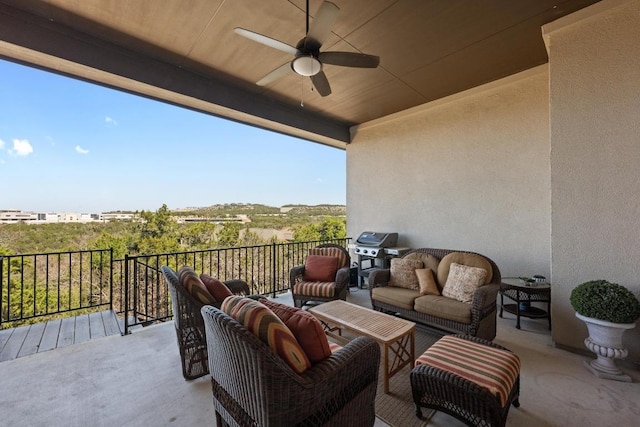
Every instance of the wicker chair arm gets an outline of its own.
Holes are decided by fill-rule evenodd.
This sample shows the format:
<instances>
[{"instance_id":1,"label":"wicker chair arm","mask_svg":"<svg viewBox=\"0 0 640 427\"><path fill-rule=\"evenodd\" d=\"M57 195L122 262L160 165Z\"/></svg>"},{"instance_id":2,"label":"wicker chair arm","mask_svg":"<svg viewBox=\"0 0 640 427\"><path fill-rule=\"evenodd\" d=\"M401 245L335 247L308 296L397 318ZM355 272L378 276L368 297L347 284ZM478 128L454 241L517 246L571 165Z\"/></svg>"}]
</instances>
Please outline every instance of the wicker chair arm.
<instances>
[{"instance_id":1,"label":"wicker chair arm","mask_svg":"<svg viewBox=\"0 0 640 427\"><path fill-rule=\"evenodd\" d=\"M344 267L339 269L336 273L335 284L336 282L336 287L341 290L342 289L346 287L348 287L350 279L350 268L348 267Z\"/></svg>"},{"instance_id":2,"label":"wicker chair arm","mask_svg":"<svg viewBox=\"0 0 640 427\"><path fill-rule=\"evenodd\" d=\"M345 380L340 377L348 378L348 381L352 381L367 371L367 367L371 366L375 367L376 379L380 361L380 347L373 339L366 337L358 337L353 340L327 358L308 369L302 376L310 379L306 387L326 387L325 392L331 394L336 392L331 390L335 387L336 382L341 382Z\"/></svg>"},{"instance_id":3,"label":"wicker chair arm","mask_svg":"<svg viewBox=\"0 0 640 427\"><path fill-rule=\"evenodd\" d=\"M323 424L340 410L342 405L348 405L350 401L367 390L371 397L370 401L373 405L379 372L380 356L380 347L373 339L366 337L358 337L349 343L326 359L307 370L301 377L310 380L305 385L306 390L297 396L299 408L310 408L310 414L305 418L311 422L303 422L299 425L317 424L318 419ZM365 408L352 407L350 411L354 420L358 417L366 417L367 412ZM362 424L354 421L354 426Z\"/></svg>"},{"instance_id":4,"label":"wicker chair arm","mask_svg":"<svg viewBox=\"0 0 640 427\"><path fill-rule=\"evenodd\" d=\"M491 282L490 284L485 285L478 288L475 290L472 300L472 305L473 309L483 314L492 311L496 304L497 295L500 288L500 286Z\"/></svg>"},{"instance_id":5,"label":"wicker chair arm","mask_svg":"<svg viewBox=\"0 0 640 427\"><path fill-rule=\"evenodd\" d=\"M227 280L223 282L230 290L233 294L238 295L250 295L250 290L248 285L245 281L238 279L230 279L232 280Z\"/></svg>"},{"instance_id":6,"label":"wicker chair arm","mask_svg":"<svg viewBox=\"0 0 640 427\"><path fill-rule=\"evenodd\" d=\"M299 266L294 266L290 271L290 286L293 287L299 277L301 277L304 275L305 267L304 265L297 265Z\"/></svg>"}]
</instances>

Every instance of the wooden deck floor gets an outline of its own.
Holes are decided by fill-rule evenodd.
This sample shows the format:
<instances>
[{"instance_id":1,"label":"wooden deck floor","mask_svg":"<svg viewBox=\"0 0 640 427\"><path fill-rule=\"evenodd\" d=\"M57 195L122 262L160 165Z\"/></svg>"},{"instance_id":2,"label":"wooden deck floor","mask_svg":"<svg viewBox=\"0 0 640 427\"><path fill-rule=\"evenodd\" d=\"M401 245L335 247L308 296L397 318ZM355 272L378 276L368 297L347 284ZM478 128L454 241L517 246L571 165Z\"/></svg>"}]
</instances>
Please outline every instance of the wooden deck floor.
<instances>
[{"instance_id":1,"label":"wooden deck floor","mask_svg":"<svg viewBox=\"0 0 640 427\"><path fill-rule=\"evenodd\" d=\"M111 335L120 335L121 329L116 314L111 310L107 310L73 317L53 320L43 323L38 323L10 329L0 330L0 362L14 359L32 354L83 342Z\"/></svg>"}]
</instances>

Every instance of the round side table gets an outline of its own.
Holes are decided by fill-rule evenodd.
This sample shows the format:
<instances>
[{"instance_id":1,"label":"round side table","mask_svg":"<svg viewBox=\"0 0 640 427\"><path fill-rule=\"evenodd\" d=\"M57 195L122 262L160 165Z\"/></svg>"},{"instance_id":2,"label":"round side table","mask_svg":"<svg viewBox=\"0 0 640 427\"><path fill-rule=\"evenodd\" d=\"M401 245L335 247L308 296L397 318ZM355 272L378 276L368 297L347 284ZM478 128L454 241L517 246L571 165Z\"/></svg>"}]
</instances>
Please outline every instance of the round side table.
<instances>
[{"instance_id":1,"label":"round side table","mask_svg":"<svg viewBox=\"0 0 640 427\"><path fill-rule=\"evenodd\" d=\"M551 311L550 304L551 302L550 283L526 283L522 280L516 277L502 278L500 293L501 300L500 317L503 318L503 310L516 315L516 328L520 330L520 317L534 318L548 318L549 330L551 330ZM547 310L531 306L531 302L538 302L547 303ZM505 296L515 302L515 304L504 304L504 298Z\"/></svg>"}]
</instances>

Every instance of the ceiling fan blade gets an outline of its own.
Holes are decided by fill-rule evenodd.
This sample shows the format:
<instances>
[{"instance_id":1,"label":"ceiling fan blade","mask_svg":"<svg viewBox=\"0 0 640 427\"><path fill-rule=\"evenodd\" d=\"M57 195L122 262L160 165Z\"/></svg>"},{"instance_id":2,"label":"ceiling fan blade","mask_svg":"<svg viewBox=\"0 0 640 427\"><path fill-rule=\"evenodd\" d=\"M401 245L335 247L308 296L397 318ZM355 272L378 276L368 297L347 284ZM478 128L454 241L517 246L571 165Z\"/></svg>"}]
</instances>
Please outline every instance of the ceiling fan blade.
<instances>
[{"instance_id":1,"label":"ceiling fan blade","mask_svg":"<svg viewBox=\"0 0 640 427\"><path fill-rule=\"evenodd\" d=\"M320 52L318 59L324 64L329 64L348 67L371 68L376 68L379 64L380 58L377 56L360 53L331 51L329 52Z\"/></svg>"},{"instance_id":2,"label":"ceiling fan blade","mask_svg":"<svg viewBox=\"0 0 640 427\"><path fill-rule=\"evenodd\" d=\"M259 86L265 86L270 83L286 75L290 72L294 72L291 68L290 62L286 62L263 77L256 83Z\"/></svg>"},{"instance_id":3,"label":"ceiling fan blade","mask_svg":"<svg viewBox=\"0 0 640 427\"><path fill-rule=\"evenodd\" d=\"M238 27L234 28L235 33L244 37L262 44L279 50L288 53L292 55L296 55L298 51L296 48L278 40L265 36L255 32Z\"/></svg>"},{"instance_id":4,"label":"ceiling fan blade","mask_svg":"<svg viewBox=\"0 0 640 427\"><path fill-rule=\"evenodd\" d=\"M326 1L321 4L309 28L309 31L306 37L305 47L312 48L319 48L324 42L330 33L339 12L339 8L331 2Z\"/></svg>"},{"instance_id":5,"label":"ceiling fan blade","mask_svg":"<svg viewBox=\"0 0 640 427\"><path fill-rule=\"evenodd\" d=\"M324 72L320 71L319 73L310 77L313 84L319 94L324 97L332 94L330 85Z\"/></svg>"}]
</instances>

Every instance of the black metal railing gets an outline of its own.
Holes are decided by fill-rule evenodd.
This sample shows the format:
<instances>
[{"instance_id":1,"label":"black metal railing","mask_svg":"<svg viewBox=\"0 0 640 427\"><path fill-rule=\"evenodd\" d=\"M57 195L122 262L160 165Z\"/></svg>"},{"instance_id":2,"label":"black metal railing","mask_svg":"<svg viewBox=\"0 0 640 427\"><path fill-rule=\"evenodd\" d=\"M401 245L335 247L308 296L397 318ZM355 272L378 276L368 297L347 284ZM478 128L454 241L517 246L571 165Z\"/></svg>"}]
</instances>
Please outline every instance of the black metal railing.
<instances>
[{"instance_id":1,"label":"black metal railing","mask_svg":"<svg viewBox=\"0 0 640 427\"><path fill-rule=\"evenodd\" d=\"M208 274L221 280L238 279L244 280L249 286L251 293L273 296L289 291L289 271L296 265L302 264L308 249L323 243L335 243L346 247L350 239L298 242L224 248L146 255L126 256L124 262L123 287L120 291L116 285L116 293L121 292L124 304L118 313L124 320L124 334L129 333L130 328L137 325L144 325L172 318L169 292L160 270L165 265L177 270L184 265L192 266L197 272Z\"/></svg>"},{"instance_id":2,"label":"black metal railing","mask_svg":"<svg viewBox=\"0 0 640 427\"><path fill-rule=\"evenodd\" d=\"M128 256L114 261L112 249L103 249L49 253L0 256L0 328L41 321L53 316L78 314L83 311L96 311L102 309L113 309L123 320L125 334L129 333L131 327L163 321L172 317L170 296L160 269L165 265L177 270L184 265L192 266L197 272L208 274L221 280L240 279L248 283L251 293L273 296L289 290L289 272L292 267L302 264L309 248L325 243L335 243L346 247L351 238L342 239L271 244L156 254Z\"/></svg>"},{"instance_id":3,"label":"black metal railing","mask_svg":"<svg viewBox=\"0 0 640 427\"><path fill-rule=\"evenodd\" d=\"M50 253L11 255L0 256L0 328L7 325L38 322L44 318L63 313L84 310L113 308L113 249L72 251Z\"/></svg>"}]
</instances>

